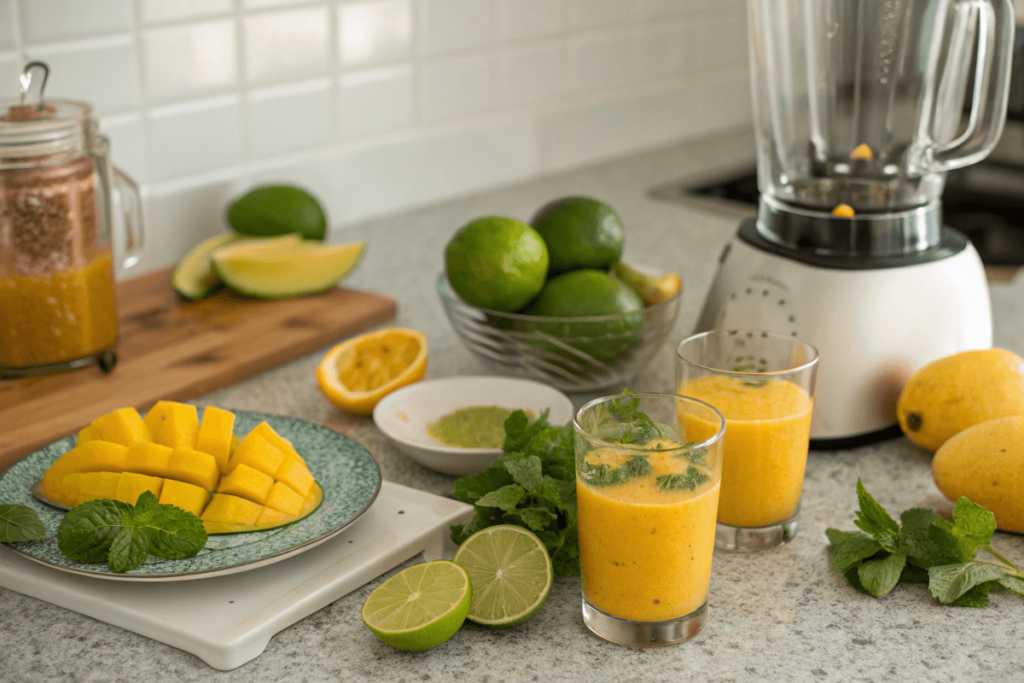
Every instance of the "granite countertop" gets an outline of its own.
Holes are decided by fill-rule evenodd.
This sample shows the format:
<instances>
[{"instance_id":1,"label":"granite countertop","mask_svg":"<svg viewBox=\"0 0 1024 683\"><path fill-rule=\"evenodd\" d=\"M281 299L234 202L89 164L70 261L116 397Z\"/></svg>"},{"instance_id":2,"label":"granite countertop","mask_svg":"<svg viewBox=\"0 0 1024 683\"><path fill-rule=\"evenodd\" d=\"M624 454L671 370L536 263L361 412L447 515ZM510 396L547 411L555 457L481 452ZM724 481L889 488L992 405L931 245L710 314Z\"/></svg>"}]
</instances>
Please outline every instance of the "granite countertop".
<instances>
[{"instance_id":1,"label":"granite countertop","mask_svg":"<svg viewBox=\"0 0 1024 683\"><path fill-rule=\"evenodd\" d=\"M0 681L311 681L328 680L405 682L455 679L488 682L587 680L975 681L1024 680L1024 599L1004 593L994 594L987 609L942 607L932 600L924 586L902 586L878 601L858 593L828 568L826 526L851 529L858 476L883 505L895 513L914 506L950 507L931 481L929 455L902 438L853 450L810 453L797 539L783 548L752 555L715 553L706 629L687 644L639 651L611 645L590 634L581 620L579 579L557 579L546 606L528 623L506 631L491 631L468 624L446 645L418 655L394 651L363 627L358 610L383 576L275 636L261 657L231 672L217 673L191 654L40 601L0 588ZM720 252L738 224L735 214L656 201L647 196L651 188L686 176L697 177L752 160L751 137L740 134L703 142L683 144L346 228L336 239L360 238L368 243L366 258L348 284L390 295L398 301L397 324L425 332L430 348L428 378L489 373L486 367L463 348L446 320L433 286L446 240L465 221L483 214L504 214L525 219L546 200L571 193L603 197L619 210L627 227L626 259L685 275L684 303L672 340L682 339L692 329ZM321 351L193 402L287 415L320 423L331 421L374 453L385 479L439 494L450 494L454 478L428 471L393 449L369 419L342 415L323 399L312 375ZM996 345L1024 355L1024 277L991 285ZM636 382L637 390L669 390L674 356L670 343ZM1024 536L999 533L994 541L1012 561L1024 563Z\"/></svg>"}]
</instances>

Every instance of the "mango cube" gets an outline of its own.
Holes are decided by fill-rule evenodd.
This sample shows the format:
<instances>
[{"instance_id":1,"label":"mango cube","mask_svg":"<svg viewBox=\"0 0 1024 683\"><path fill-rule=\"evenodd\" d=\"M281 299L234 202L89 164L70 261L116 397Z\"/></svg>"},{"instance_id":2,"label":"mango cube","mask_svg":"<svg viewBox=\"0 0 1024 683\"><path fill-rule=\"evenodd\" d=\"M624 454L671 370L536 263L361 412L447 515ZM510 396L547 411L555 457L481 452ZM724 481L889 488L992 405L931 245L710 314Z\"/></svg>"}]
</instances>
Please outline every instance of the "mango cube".
<instances>
[{"instance_id":1,"label":"mango cube","mask_svg":"<svg viewBox=\"0 0 1024 683\"><path fill-rule=\"evenodd\" d=\"M164 483L164 479L130 472L121 472L114 499L123 502L135 505L140 495L146 491L150 491L159 498Z\"/></svg>"},{"instance_id":2,"label":"mango cube","mask_svg":"<svg viewBox=\"0 0 1024 683\"><path fill-rule=\"evenodd\" d=\"M194 450L199 429L199 423L195 406L169 401L160 401L148 411L144 423L149 429L152 435L152 440L159 444L173 448L183 447Z\"/></svg>"},{"instance_id":3,"label":"mango cube","mask_svg":"<svg viewBox=\"0 0 1024 683\"><path fill-rule=\"evenodd\" d=\"M45 496L60 504L71 506L75 505L76 491L66 489L63 482L67 475L77 473L102 472L102 471L118 473L126 469L128 448L122 445L101 441L90 441L62 455L44 474L43 485Z\"/></svg>"},{"instance_id":4,"label":"mango cube","mask_svg":"<svg viewBox=\"0 0 1024 683\"><path fill-rule=\"evenodd\" d=\"M96 472L94 473L78 473L67 475L64 479L63 484L69 492L73 492L75 500L74 505L93 499L115 499L121 474L110 472Z\"/></svg>"},{"instance_id":5,"label":"mango cube","mask_svg":"<svg viewBox=\"0 0 1024 683\"><path fill-rule=\"evenodd\" d=\"M273 446L286 455L292 455L299 458L299 460L304 462L290 441L282 437L265 421L259 424L250 431L249 435L256 435L261 437L267 441Z\"/></svg>"},{"instance_id":6,"label":"mango cube","mask_svg":"<svg viewBox=\"0 0 1024 683\"><path fill-rule=\"evenodd\" d=\"M93 421L91 425L93 433L97 439L129 446L136 441L141 440L151 441L152 437L149 429L135 408L129 407L116 410Z\"/></svg>"},{"instance_id":7,"label":"mango cube","mask_svg":"<svg viewBox=\"0 0 1024 683\"><path fill-rule=\"evenodd\" d=\"M89 441L96 440L91 425L85 427L79 431L76 442L76 447L80 446Z\"/></svg>"},{"instance_id":8,"label":"mango cube","mask_svg":"<svg viewBox=\"0 0 1024 683\"><path fill-rule=\"evenodd\" d=\"M200 516L210 497L210 492L194 485L179 481L166 479L159 500L161 504L172 505Z\"/></svg>"},{"instance_id":9,"label":"mango cube","mask_svg":"<svg viewBox=\"0 0 1024 683\"><path fill-rule=\"evenodd\" d=\"M229 462L229 472L243 463L273 478L285 459L284 454L259 435L250 433L241 442Z\"/></svg>"},{"instance_id":10,"label":"mango cube","mask_svg":"<svg viewBox=\"0 0 1024 683\"><path fill-rule=\"evenodd\" d=\"M188 448L178 447L172 452L168 460L164 476L198 486L208 491L212 491L216 486L221 476L215 460L213 456Z\"/></svg>"},{"instance_id":11,"label":"mango cube","mask_svg":"<svg viewBox=\"0 0 1024 683\"><path fill-rule=\"evenodd\" d=\"M213 456L221 473L226 473L231 450L232 441L234 438L233 429L235 418L233 413L208 405L204 410L202 422L198 432L195 449Z\"/></svg>"},{"instance_id":12,"label":"mango cube","mask_svg":"<svg viewBox=\"0 0 1024 683\"><path fill-rule=\"evenodd\" d=\"M272 508L288 515L296 516L301 513L305 502L303 497L286 485L280 482L275 482L272 487L264 503L265 507Z\"/></svg>"},{"instance_id":13,"label":"mango cube","mask_svg":"<svg viewBox=\"0 0 1024 683\"><path fill-rule=\"evenodd\" d=\"M255 524L263 508L260 504L231 495L216 493L200 517L205 522L209 522L250 526Z\"/></svg>"},{"instance_id":14,"label":"mango cube","mask_svg":"<svg viewBox=\"0 0 1024 683\"><path fill-rule=\"evenodd\" d=\"M132 471L147 475L164 477L168 476L168 463L174 449L148 441L139 440L129 446L127 456Z\"/></svg>"},{"instance_id":15,"label":"mango cube","mask_svg":"<svg viewBox=\"0 0 1024 683\"><path fill-rule=\"evenodd\" d=\"M282 463L275 475L276 480L283 483L295 491L299 496L304 497L308 494L314 483L314 478L304 463L296 457L291 456Z\"/></svg>"},{"instance_id":16,"label":"mango cube","mask_svg":"<svg viewBox=\"0 0 1024 683\"><path fill-rule=\"evenodd\" d=\"M256 527L268 527L279 526L296 520L297 517L282 512L268 506L263 508L256 522Z\"/></svg>"},{"instance_id":17,"label":"mango cube","mask_svg":"<svg viewBox=\"0 0 1024 683\"><path fill-rule=\"evenodd\" d=\"M244 464L240 464L228 474L222 477L217 493L226 494L232 494L260 504L264 504L273 487L277 485L272 477L267 475Z\"/></svg>"}]
</instances>

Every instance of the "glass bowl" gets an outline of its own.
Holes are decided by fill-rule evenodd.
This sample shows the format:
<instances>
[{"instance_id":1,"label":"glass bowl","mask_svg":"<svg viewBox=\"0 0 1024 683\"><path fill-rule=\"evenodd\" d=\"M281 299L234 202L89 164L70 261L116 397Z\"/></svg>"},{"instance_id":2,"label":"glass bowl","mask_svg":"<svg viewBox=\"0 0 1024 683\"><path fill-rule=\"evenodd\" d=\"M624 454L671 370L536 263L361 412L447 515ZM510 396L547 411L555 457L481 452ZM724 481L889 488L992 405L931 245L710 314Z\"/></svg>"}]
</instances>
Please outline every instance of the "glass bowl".
<instances>
[{"instance_id":1,"label":"glass bowl","mask_svg":"<svg viewBox=\"0 0 1024 683\"><path fill-rule=\"evenodd\" d=\"M438 277L436 287L451 324L465 346L498 373L515 376L528 376L564 391L585 392L621 386L632 381L660 349L673 327L678 314L682 290L665 302L649 307L638 313L585 317L550 317L492 311L471 306L456 295L443 272ZM636 316L643 317L638 326Z\"/></svg>"}]
</instances>

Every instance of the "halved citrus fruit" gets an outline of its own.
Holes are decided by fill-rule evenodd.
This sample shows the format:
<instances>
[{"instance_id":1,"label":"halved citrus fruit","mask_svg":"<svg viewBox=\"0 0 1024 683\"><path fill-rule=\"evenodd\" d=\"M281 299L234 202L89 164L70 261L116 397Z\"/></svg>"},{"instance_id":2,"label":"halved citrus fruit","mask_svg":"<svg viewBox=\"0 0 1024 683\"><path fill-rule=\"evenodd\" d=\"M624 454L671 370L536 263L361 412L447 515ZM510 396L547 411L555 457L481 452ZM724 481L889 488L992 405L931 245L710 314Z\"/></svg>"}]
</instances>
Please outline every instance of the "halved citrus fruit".
<instances>
[{"instance_id":1,"label":"halved citrus fruit","mask_svg":"<svg viewBox=\"0 0 1024 683\"><path fill-rule=\"evenodd\" d=\"M364 334L345 341L331 349L320 362L316 371L318 385L328 399L340 409L356 414L370 415L378 402L390 392L422 379L426 372L427 352L426 337L418 331L406 328L388 328L383 330Z\"/></svg>"}]
</instances>

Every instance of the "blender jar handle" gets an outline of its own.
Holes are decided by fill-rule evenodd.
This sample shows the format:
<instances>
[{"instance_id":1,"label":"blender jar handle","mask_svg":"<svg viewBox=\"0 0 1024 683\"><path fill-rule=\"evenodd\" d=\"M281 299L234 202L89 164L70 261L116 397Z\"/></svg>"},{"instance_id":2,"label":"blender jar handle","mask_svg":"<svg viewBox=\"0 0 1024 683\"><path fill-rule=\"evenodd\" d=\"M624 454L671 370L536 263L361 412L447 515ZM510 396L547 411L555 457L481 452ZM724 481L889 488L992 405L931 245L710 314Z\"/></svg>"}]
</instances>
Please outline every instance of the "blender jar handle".
<instances>
[{"instance_id":1,"label":"blender jar handle","mask_svg":"<svg viewBox=\"0 0 1024 683\"><path fill-rule=\"evenodd\" d=\"M1002 133L1007 108L1015 17L1012 0L969 0L977 9L978 40L977 45L977 62L975 67L971 108L966 130L957 138L945 144L934 147L928 170L942 172L979 162L992 150ZM951 61L957 60L957 56L950 56ZM970 58L969 52L962 57Z\"/></svg>"},{"instance_id":2,"label":"blender jar handle","mask_svg":"<svg viewBox=\"0 0 1024 683\"><path fill-rule=\"evenodd\" d=\"M144 232L142 216L140 191L134 180L115 166L111 166L113 179L113 188L117 193L117 201L113 202L117 209L113 229L120 233L118 241L121 245L122 269L128 269L136 265L140 261L144 242Z\"/></svg>"}]
</instances>

